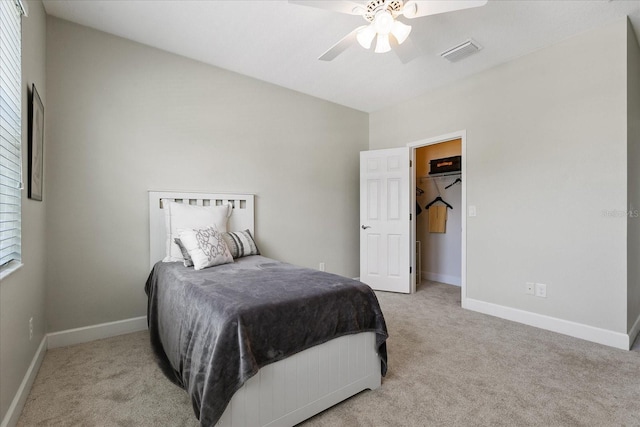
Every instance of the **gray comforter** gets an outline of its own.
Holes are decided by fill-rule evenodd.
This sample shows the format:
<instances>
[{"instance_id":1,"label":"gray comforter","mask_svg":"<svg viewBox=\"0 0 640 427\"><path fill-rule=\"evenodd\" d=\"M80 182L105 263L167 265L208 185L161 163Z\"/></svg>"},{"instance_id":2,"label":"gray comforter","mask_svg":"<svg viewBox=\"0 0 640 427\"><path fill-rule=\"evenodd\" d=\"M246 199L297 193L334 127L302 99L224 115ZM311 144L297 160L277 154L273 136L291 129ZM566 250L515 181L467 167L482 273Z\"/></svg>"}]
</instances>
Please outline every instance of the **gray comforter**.
<instances>
[{"instance_id":1,"label":"gray comforter","mask_svg":"<svg viewBox=\"0 0 640 427\"><path fill-rule=\"evenodd\" d=\"M339 336L368 331L376 332L376 343L381 360L382 375L386 373L386 344L387 332L384 318L375 295L367 285L336 275L286 264L259 256L239 258L233 263L198 271L185 267L180 263L156 263L144 288L148 296L148 320L152 347L159 365L168 378L189 392L195 413L202 425L213 426L221 416L234 393L263 366Z\"/></svg>"}]
</instances>

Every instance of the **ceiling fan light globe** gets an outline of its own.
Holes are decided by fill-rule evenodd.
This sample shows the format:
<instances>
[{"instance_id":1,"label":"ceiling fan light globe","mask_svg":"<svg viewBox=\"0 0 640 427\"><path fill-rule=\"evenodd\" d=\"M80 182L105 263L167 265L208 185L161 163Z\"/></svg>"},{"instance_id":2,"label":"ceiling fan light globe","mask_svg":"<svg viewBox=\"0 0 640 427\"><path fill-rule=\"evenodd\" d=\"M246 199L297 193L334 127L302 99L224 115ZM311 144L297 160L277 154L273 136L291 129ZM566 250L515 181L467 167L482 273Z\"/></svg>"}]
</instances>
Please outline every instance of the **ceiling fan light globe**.
<instances>
[{"instance_id":1,"label":"ceiling fan light globe","mask_svg":"<svg viewBox=\"0 0 640 427\"><path fill-rule=\"evenodd\" d=\"M366 49L370 49L373 40L376 34L375 28L374 29L372 24L364 28L363 28L356 33L356 38L358 42L362 47Z\"/></svg>"},{"instance_id":2,"label":"ceiling fan light globe","mask_svg":"<svg viewBox=\"0 0 640 427\"><path fill-rule=\"evenodd\" d=\"M398 44L402 44L406 40L409 35L411 31L412 27L396 20L393 24L391 31L391 33L394 37L397 40Z\"/></svg>"},{"instance_id":3,"label":"ceiling fan light globe","mask_svg":"<svg viewBox=\"0 0 640 427\"><path fill-rule=\"evenodd\" d=\"M373 22L375 30L378 34L388 35L391 31L395 20L389 11L384 10L377 13Z\"/></svg>"},{"instance_id":4,"label":"ceiling fan light globe","mask_svg":"<svg viewBox=\"0 0 640 427\"><path fill-rule=\"evenodd\" d=\"M392 49L391 48L389 40L389 36L386 34L378 34L377 39L375 51L377 53L384 53L388 52Z\"/></svg>"}]
</instances>

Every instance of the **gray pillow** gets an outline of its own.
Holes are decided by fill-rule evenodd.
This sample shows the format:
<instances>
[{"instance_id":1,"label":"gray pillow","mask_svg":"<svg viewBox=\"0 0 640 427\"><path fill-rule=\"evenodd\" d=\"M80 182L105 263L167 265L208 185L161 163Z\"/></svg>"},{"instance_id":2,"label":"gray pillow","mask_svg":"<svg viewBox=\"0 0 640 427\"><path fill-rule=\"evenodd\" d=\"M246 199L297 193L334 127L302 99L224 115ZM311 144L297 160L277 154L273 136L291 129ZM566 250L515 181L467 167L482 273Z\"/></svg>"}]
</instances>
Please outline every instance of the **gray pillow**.
<instances>
[{"instance_id":1,"label":"gray pillow","mask_svg":"<svg viewBox=\"0 0 640 427\"><path fill-rule=\"evenodd\" d=\"M183 263L185 267L191 267L194 265L192 260L188 252L184 246L179 238L175 238L174 241L179 248L183 256Z\"/></svg>"},{"instance_id":2,"label":"gray pillow","mask_svg":"<svg viewBox=\"0 0 640 427\"><path fill-rule=\"evenodd\" d=\"M234 259L251 255L260 255L259 250L249 230L248 229L243 231L227 232L222 233L223 238L229 249Z\"/></svg>"}]
</instances>

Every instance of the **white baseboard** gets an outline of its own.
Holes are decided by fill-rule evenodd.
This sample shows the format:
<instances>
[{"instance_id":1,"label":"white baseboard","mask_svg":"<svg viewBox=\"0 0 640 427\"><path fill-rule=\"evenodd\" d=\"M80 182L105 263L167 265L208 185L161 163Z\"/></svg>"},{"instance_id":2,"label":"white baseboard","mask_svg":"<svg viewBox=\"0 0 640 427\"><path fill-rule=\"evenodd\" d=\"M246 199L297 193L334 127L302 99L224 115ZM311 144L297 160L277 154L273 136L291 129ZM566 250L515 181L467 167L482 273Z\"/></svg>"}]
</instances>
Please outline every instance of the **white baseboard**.
<instances>
[{"instance_id":1,"label":"white baseboard","mask_svg":"<svg viewBox=\"0 0 640 427\"><path fill-rule=\"evenodd\" d=\"M509 320L570 336L605 345L625 350L629 350L632 343L629 335L561 319L539 314L468 298L463 299L463 308ZM640 325L637 320L635 327L640 328Z\"/></svg>"},{"instance_id":2,"label":"white baseboard","mask_svg":"<svg viewBox=\"0 0 640 427\"><path fill-rule=\"evenodd\" d=\"M640 332L640 314L629 332L629 347L630 349L633 345Z\"/></svg>"},{"instance_id":3,"label":"white baseboard","mask_svg":"<svg viewBox=\"0 0 640 427\"><path fill-rule=\"evenodd\" d=\"M47 337L45 334L38 348L14 398L4 418L0 424L0 427L14 427L17 423L27 399L34 381L44 358L47 347Z\"/></svg>"},{"instance_id":4,"label":"white baseboard","mask_svg":"<svg viewBox=\"0 0 640 427\"><path fill-rule=\"evenodd\" d=\"M48 348L55 348L78 344L125 334L136 332L147 329L147 320L146 316L139 317L79 328L62 331L48 334Z\"/></svg>"},{"instance_id":5,"label":"white baseboard","mask_svg":"<svg viewBox=\"0 0 640 427\"><path fill-rule=\"evenodd\" d=\"M423 271L421 274L423 280L433 281L457 286L461 286L461 277L455 276L445 275L431 272Z\"/></svg>"}]
</instances>

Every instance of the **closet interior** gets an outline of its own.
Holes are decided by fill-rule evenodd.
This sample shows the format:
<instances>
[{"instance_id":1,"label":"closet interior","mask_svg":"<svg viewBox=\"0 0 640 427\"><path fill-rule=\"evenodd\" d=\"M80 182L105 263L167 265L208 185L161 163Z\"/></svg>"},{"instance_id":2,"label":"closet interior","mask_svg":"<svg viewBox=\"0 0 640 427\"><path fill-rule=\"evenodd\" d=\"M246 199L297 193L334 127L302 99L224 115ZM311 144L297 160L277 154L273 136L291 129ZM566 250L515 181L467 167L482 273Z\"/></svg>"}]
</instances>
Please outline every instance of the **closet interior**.
<instances>
[{"instance_id":1,"label":"closet interior","mask_svg":"<svg viewBox=\"0 0 640 427\"><path fill-rule=\"evenodd\" d=\"M460 163L462 150L461 139L448 141L417 148L415 152L416 194L416 270L418 282L426 280L461 286L461 269L462 241L461 237L462 219L462 181Z\"/></svg>"}]
</instances>

